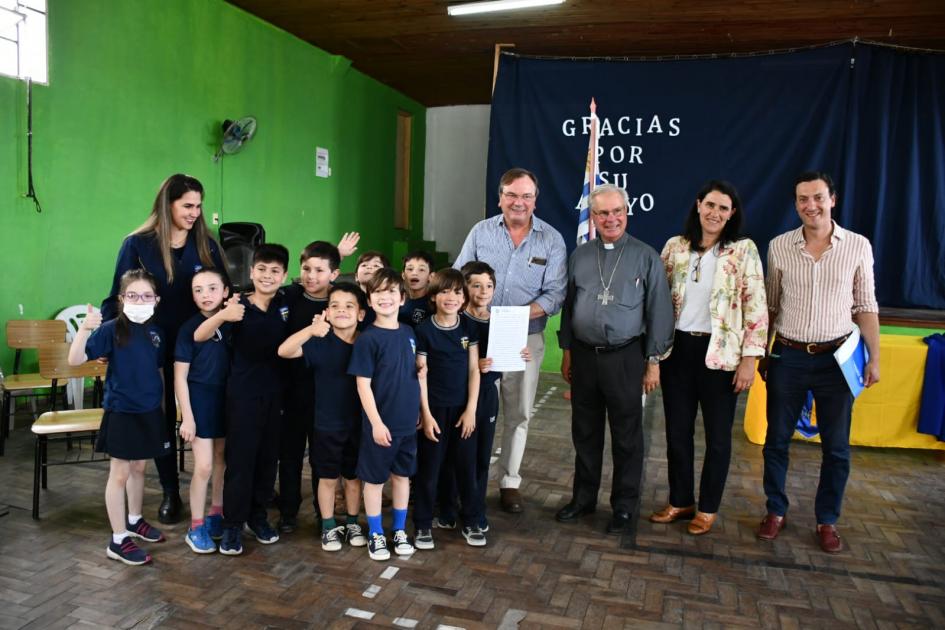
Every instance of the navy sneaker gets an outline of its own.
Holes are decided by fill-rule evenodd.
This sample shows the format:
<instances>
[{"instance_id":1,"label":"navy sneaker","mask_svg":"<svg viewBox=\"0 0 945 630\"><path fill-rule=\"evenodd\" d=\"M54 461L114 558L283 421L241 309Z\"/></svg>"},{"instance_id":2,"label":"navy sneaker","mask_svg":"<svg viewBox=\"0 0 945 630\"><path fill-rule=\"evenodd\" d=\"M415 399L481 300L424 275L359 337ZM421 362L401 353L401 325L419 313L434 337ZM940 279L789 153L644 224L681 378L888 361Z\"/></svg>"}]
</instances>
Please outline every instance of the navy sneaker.
<instances>
[{"instance_id":1,"label":"navy sneaker","mask_svg":"<svg viewBox=\"0 0 945 630\"><path fill-rule=\"evenodd\" d=\"M258 542L265 544L272 544L279 541L279 533L273 528L269 524L266 520L261 520L257 522L247 523L247 527L255 536Z\"/></svg>"},{"instance_id":2,"label":"navy sneaker","mask_svg":"<svg viewBox=\"0 0 945 630\"><path fill-rule=\"evenodd\" d=\"M415 552L415 548L405 530L400 529L393 532L393 546L396 554L402 556L407 556L411 555Z\"/></svg>"},{"instance_id":3,"label":"navy sneaker","mask_svg":"<svg viewBox=\"0 0 945 630\"><path fill-rule=\"evenodd\" d=\"M239 555L243 552L242 541L242 532L240 527L228 527L223 529L222 541L219 548L219 553L226 555Z\"/></svg>"},{"instance_id":4,"label":"navy sneaker","mask_svg":"<svg viewBox=\"0 0 945 630\"><path fill-rule=\"evenodd\" d=\"M126 526L130 536L149 542L163 542L166 540L162 532L152 526L142 517L134 526L126 521Z\"/></svg>"},{"instance_id":5,"label":"navy sneaker","mask_svg":"<svg viewBox=\"0 0 945 630\"><path fill-rule=\"evenodd\" d=\"M349 523L344 526L345 530L344 537L350 546L355 547L362 547L367 545L367 538L364 534L360 525L356 523Z\"/></svg>"},{"instance_id":6,"label":"navy sneaker","mask_svg":"<svg viewBox=\"0 0 945 630\"><path fill-rule=\"evenodd\" d=\"M433 538L431 529L417 529L415 532L415 537L414 541L416 549L423 550L431 550L435 548L434 540Z\"/></svg>"},{"instance_id":7,"label":"navy sneaker","mask_svg":"<svg viewBox=\"0 0 945 630\"><path fill-rule=\"evenodd\" d=\"M112 541L106 549L106 553L108 558L120 561L128 565L136 566L146 564L152 562L152 557L136 545L132 540L130 536L125 536L119 545Z\"/></svg>"},{"instance_id":8,"label":"navy sneaker","mask_svg":"<svg viewBox=\"0 0 945 630\"><path fill-rule=\"evenodd\" d=\"M456 518L446 517L441 516L433 518L432 524L433 528L435 528L451 530L456 528Z\"/></svg>"},{"instance_id":9,"label":"navy sneaker","mask_svg":"<svg viewBox=\"0 0 945 630\"><path fill-rule=\"evenodd\" d=\"M206 516L205 521L206 528L211 539L218 541L222 539L223 535L223 518L222 514L214 514Z\"/></svg>"},{"instance_id":10,"label":"navy sneaker","mask_svg":"<svg viewBox=\"0 0 945 630\"><path fill-rule=\"evenodd\" d=\"M185 537L185 541L192 551L199 554L207 554L216 552L217 548L210 536L207 529L206 524L197 527L189 529Z\"/></svg>"},{"instance_id":11,"label":"navy sneaker","mask_svg":"<svg viewBox=\"0 0 945 630\"><path fill-rule=\"evenodd\" d=\"M486 545L487 543L486 537L478 526L471 527L463 527L462 534L468 545L476 547L481 547Z\"/></svg>"},{"instance_id":12,"label":"navy sneaker","mask_svg":"<svg viewBox=\"0 0 945 630\"><path fill-rule=\"evenodd\" d=\"M327 529L322 532L321 547L324 551L339 551L342 549L343 545L342 539L345 531L345 526L339 526L331 529Z\"/></svg>"},{"instance_id":13,"label":"navy sneaker","mask_svg":"<svg viewBox=\"0 0 945 630\"><path fill-rule=\"evenodd\" d=\"M282 533L286 533L286 534L294 532L298 527L298 520L296 516L291 516L287 515L281 517L277 524L278 530Z\"/></svg>"},{"instance_id":14,"label":"navy sneaker","mask_svg":"<svg viewBox=\"0 0 945 630\"><path fill-rule=\"evenodd\" d=\"M490 528L488 519L484 515L480 522L479 528L482 533L488 533Z\"/></svg>"},{"instance_id":15,"label":"navy sneaker","mask_svg":"<svg viewBox=\"0 0 945 630\"><path fill-rule=\"evenodd\" d=\"M368 546L369 556L372 560L385 561L390 559L390 552L387 545L387 540L383 534L373 533L370 537Z\"/></svg>"}]
</instances>

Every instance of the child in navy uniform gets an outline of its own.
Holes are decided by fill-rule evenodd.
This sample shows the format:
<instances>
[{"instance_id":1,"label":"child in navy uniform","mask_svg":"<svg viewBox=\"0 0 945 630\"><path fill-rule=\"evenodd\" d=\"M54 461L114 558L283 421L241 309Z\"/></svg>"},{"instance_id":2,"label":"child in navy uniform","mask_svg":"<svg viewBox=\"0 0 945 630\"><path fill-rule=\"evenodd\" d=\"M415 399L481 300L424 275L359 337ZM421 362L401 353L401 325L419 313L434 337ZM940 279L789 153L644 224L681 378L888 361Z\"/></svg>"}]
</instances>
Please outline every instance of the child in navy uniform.
<instances>
[{"instance_id":1,"label":"child in navy uniform","mask_svg":"<svg viewBox=\"0 0 945 630\"><path fill-rule=\"evenodd\" d=\"M355 342L348 373L356 377L357 387L363 410L362 434L358 458L357 475L364 483L364 500L369 528L369 556L375 560L387 560L390 556L381 521L382 488L385 482L391 479L393 511L393 546L397 555L411 555L415 550L405 530L411 476L416 472L417 428L420 406L420 391L426 387L425 379L418 379L416 364L416 341L411 328L397 321L398 310L404 301L404 289L402 277L394 269L385 268L377 271L368 283L370 304L376 313L376 322L362 333Z\"/></svg>"},{"instance_id":2,"label":"child in navy uniform","mask_svg":"<svg viewBox=\"0 0 945 630\"><path fill-rule=\"evenodd\" d=\"M368 293L367 284L378 270L391 266L389 260L381 251L371 250L363 253L359 256L356 263L355 280L358 285L367 296Z\"/></svg>"},{"instance_id":3,"label":"child in navy uniform","mask_svg":"<svg viewBox=\"0 0 945 630\"><path fill-rule=\"evenodd\" d=\"M255 291L248 296L235 295L226 306L199 326L194 336L196 342L208 341L224 322L232 322L232 358L227 382L225 472L223 494L223 537L219 550L224 555L242 554L242 527L246 524L261 544L273 544L280 538L267 519L266 506L271 494L276 475L282 414L282 361L277 354L278 347L285 340L289 310L284 301L280 288L286 276L288 252L284 246L268 243L256 247L250 275Z\"/></svg>"},{"instance_id":4,"label":"child in navy uniform","mask_svg":"<svg viewBox=\"0 0 945 630\"><path fill-rule=\"evenodd\" d=\"M183 324L177 338L174 369L176 397L181 411L180 436L191 444L194 460L194 468L190 486L191 527L185 536L185 541L194 552L200 554L212 553L217 550L213 541L222 538L222 520L225 431L224 417L226 376L229 368L229 323L224 323L208 341L201 343L194 342L194 332L204 321L217 313L229 292L225 279L219 270L205 269L196 273L192 280L193 298L200 312ZM205 520L204 515L208 482L212 479L211 507Z\"/></svg>"},{"instance_id":5,"label":"child in navy uniform","mask_svg":"<svg viewBox=\"0 0 945 630\"><path fill-rule=\"evenodd\" d=\"M458 487L462 506L463 535L470 546L485 546L486 538L480 527L482 517L476 479L476 414L479 392L478 331L474 322L459 315L469 299L464 279L458 270L448 268L437 272L428 292L435 312L416 328L418 367L428 369L428 386L422 399L422 423L423 435L418 437L418 472L416 480L414 514L415 542L418 549L434 549L432 531L433 507L443 462L452 469Z\"/></svg>"},{"instance_id":6,"label":"child in navy uniform","mask_svg":"<svg viewBox=\"0 0 945 630\"><path fill-rule=\"evenodd\" d=\"M88 305L87 314L70 347L68 361L72 365L80 365L89 359L108 358L104 395L104 412L95 449L110 456L110 469L105 493L106 507L112 530L112 537L106 551L108 557L134 566L152 562L152 557L137 546L131 538L154 542L165 541L163 534L145 521L142 516L145 465L148 459L165 455L171 451L164 420L162 367L164 363L163 332L151 321L157 301L156 282L151 274L141 269L125 271L119 282L118 303L120 310L117 317L104 324L101 316ZM128 511L126 519L125 504L126 493Z\"/></svg>"},{"instance_id":7,"label":"child in navy uniform","mask_svg":"<svg viewBox=\"0 0 945 630\"><path fill-rule=\"evenodd\" d=\"M314 400L314 432L310 448L317 485L316 495L322 521L322 549L326 551L341 551L343 539L355 547L363 547L368 543L358 522L361 494L361 487L356 471L361 432L361 409L355 378L347 374L354 342L358 334L357 325L364 315L367 303L363 293L354 283L341 282L333 286L328 293L328 307L325 314L316 315L309 326L289 337L279 348L279 356L289 359L302 358L313 373L313 384L322 391ZM339 478L343 478L347 512L345 525L337 525L334 512L336 491Z\"/></svg>"},{"instance_id":8,"label":"child in navy uniform","mask_svg":"<svg viewBox=\"0 0 945 630\"><path fill-rule=\"evenodd\" d=\"M422 250L418 250L408 253L403 259L403 277L407 291L407 298L399 313L399 321L416 329L417 325L429 316L431 312L427 293L434 261L432 255Z\"/></svg>"},{"instance_id":9,"label":"child in navy uniform","mask_svg":"<svg viewBox=\"0 0 945 630\"><path fill-rule=\"evenodd\" d=\"M315 412L315 390L312 370L298 354L299 358L289 361L285 393L285 412L280 440L279 469L279 499L280 519L278 526L281 533L289 533L297 529L297 517L301 504L302 472L306 441L309 445L309 462L314 474L314 462L312 457L313 419ZM289 308L288 334L292 335L308 328L315 316L325 311L332 282L337 278L341 257L338 247L324 241L315 241L306 246L300 255L300 283L288 286L283 289ZM312 474L313 496L317 496L317 476Z\"/></svg>"},{"instance_id":10,"label":"child in navy uniform","mask_svg":"<svg viewBox=\"0 0 945 630\"><path fill-rule=\"evenodd\" d=\"M486 514L486 497L489 471L499 405L499 381L502 373L491 370L492 359L487 358L489 333L490 307L494 295L495 277L493 269L486 263L479 261L470 261L461 268L469 296L469 303L461 316L472 321L478 330L479 350L480 387L476 415L476 475L481 515L480 528L484 534L490 529ZM455 529L456 491L455 477L448 468L441 472L438 495L439 517L434 519L434 527ZM528 347L522 349L521 356L526 361L532 360Z\"/></svg>"}]
</instances>

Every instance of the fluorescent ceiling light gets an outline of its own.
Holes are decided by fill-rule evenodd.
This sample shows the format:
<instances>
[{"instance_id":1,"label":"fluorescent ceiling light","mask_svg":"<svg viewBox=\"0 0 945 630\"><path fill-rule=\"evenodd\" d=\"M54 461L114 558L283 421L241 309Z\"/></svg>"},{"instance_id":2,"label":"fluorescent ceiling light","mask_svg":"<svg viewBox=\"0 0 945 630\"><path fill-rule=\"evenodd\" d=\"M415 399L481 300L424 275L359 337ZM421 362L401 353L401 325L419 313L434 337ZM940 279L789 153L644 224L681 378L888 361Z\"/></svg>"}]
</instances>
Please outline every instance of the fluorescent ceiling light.
<instances>
[{"instance_id":1,"label":"fluorescent ceiling light","mask_svg":"<svg viewBox=\"0 0 945 630\"><path fill-rule=\"evenodd\" d=\"M452 16L513 10L561 4L566 0L486 0L488 1L470 2L448 6L448 14Z\"/></svg>"}]
</instances>

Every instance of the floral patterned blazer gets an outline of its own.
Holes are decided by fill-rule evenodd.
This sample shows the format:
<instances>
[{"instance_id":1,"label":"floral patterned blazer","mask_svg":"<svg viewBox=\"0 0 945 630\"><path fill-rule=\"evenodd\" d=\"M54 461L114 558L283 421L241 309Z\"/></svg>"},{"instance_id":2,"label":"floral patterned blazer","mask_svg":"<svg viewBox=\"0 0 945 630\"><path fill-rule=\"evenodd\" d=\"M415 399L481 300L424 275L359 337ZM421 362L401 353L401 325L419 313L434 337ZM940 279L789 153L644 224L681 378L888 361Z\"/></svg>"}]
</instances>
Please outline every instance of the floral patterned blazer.
<instances>
[{"instance_id":1,"label":"floral patterned blazer","mask_svg":"<svg viewBox=\"0 0 945 630\"><path fill-rule=\"evenodd\" d=\"M743 356L764 356L767 342L768 318L762 263L755 243L746 237L720 248L711 292L710 307L712 330L705 363L708 368L730 371L735 370ZM667 240L661 254L669 281L675 317L678 321L685 297L686 280L690 269L690 242L680 235Z\"/></svg>"}]
</instances>

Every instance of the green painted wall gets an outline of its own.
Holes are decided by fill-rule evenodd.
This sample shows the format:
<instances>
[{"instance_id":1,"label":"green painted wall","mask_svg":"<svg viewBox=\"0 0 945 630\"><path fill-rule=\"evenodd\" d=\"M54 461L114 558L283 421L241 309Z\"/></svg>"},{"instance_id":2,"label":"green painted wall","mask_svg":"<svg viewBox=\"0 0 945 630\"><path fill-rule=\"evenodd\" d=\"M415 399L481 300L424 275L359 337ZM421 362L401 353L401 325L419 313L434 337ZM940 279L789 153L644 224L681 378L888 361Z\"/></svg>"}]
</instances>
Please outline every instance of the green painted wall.
<instances>
[{"instance_id":1,"label":"green painted wall","mask_svg":"<svg viewBox=\"0 0 945 630\"><path fill-rule=\"evenodd\" d=\"M362 232L361 248L391 251L396 238L421 238L425 110L420 104L350 68L348 61L318 49L220 0L49 0L49 86L34 86L34 177L43 212L38 214L26 198L26 128L25 83L0 76L0 321L16 318L50 318L66 305L100 301L109 289L115 257L122 239L146 218L160 182L172 172L187 172L206 185L205 213L220 212L223 221L257 221L265 225L268 241L285 243L294 256L311 239L335 239L348 229ZM395 133L398 109L414 114L411 172L411 231L393 229ZM222 120L252 114L260 121L256 136L242 151L215 164L211 161ZM333 176L325 180L314 177L315 146L328 147ZM9 371L12 361L5 342L0 347L0 364Z\"/></svg>"}]
</instances>

